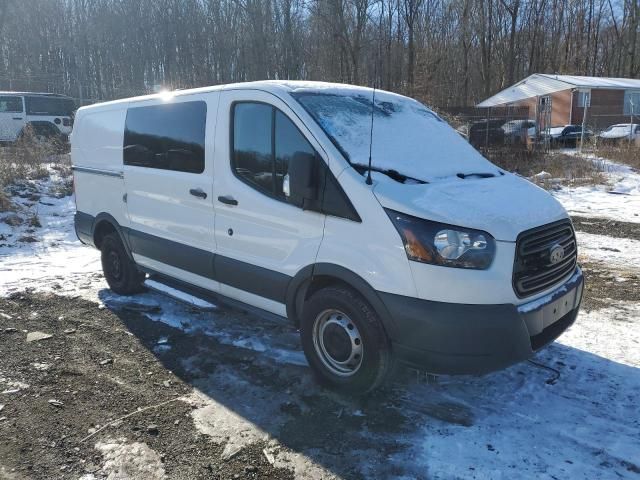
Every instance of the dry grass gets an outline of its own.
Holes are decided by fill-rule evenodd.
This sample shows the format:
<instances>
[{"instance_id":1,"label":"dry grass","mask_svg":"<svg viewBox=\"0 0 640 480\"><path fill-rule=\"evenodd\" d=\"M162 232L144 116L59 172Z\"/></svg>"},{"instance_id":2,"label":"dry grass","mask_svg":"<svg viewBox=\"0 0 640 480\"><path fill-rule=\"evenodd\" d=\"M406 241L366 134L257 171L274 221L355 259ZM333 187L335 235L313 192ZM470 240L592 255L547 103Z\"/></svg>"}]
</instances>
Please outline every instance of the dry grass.
<instances>
[{"instance_id":1,"label":"dry grass","mask_svg":"<svg viewBox=\"0 0 640 480\"><path fill-rule=\"evenodd\" d=\"M640 143L632 144L627 142L616 145L599 145L593 149L593 153L597 156L628 165L637 170L640 170Z\"/></svg>"},{"instance_id":2,"label":"dry grass","mask_svg":"<svg viewBox=\"0 0 640 480\"><path fill-rule=\"evenodd\" d=\"M588 161L581 157L552 151L548 152L537 151L532 152L521 149L500 148L484 153L491 161L507 171L514 172L530 179L544 188L551 188L561 185L569 185L574 186L600 184L606 183L605 166L597 162ZM550 174L545 178L537 178L533 176L542 172Z\"/></svg>"},{"instance_id":3,"label":"dry grass","mask_svg":"<svg viewBox=\"0 0 640 480\"><path fill-rule=\"evenodd\" d=\"M1 189L0 190L0 213L3 212L12 211L13 209L13 205L6 193Z\"/></svg>"},{"instance_id":4,"label":"dry grass","mask_svg":"<svg viewBox=\"0 0 640 480\"><path fill-rule=\"evenodd\" d=\"M55 140L44 140L35 138L32 133L27 132L25 136L13 145L0 147L0 211L12 210L11 202L4 189L8 184L24 180L32 180L46 178L51 174L46 165L52 166L63 175L70 173L70 161L68 155L61 155L65 147Z\"/></svg>"}]
</instances>

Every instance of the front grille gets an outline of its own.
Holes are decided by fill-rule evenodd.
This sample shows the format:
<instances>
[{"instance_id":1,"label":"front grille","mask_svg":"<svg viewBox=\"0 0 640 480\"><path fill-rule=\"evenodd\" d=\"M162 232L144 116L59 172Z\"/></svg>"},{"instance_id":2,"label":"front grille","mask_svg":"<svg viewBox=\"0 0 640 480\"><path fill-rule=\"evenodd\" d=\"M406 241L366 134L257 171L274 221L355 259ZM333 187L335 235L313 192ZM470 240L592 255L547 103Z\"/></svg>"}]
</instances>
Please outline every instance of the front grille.
<instances>
[{"instance_id":1,"label":"front grille","mask_svg":"<svg viewBox=\"0 0 640 480\"><path fill-rule=\"evenodd\" d=\"M516 244L516 251L513 276L513 284L515 292L519 298L527 297L550 288L574 272L577 260L577 248L575 236L570 220L564 220L522 232L518 237ZM564 254L563 258L553 264L551 258L551 251L558 246L562 247Z\"/></svg>"}]
</instances>

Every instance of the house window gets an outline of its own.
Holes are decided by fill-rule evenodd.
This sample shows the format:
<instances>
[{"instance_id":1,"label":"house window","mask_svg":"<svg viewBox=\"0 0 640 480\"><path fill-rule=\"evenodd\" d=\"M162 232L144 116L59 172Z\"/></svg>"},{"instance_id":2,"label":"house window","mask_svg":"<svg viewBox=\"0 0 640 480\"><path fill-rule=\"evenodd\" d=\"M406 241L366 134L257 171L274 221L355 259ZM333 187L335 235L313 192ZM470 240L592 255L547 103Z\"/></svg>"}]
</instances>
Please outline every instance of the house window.
<instances>
[{"instance_id":1,"label":"house window","mask_svg":"<svg viewBox=\"0 0 640 480\"><path fill-rule=\"evenodd\" d=\"M626 90L624 98L624 115L635 115L640 116L640 91L634 91Z\"/></svg>"},{"instance_id":2,"label":"house window","mask_svg":"<svg viewBox=\"0 0 640 480\"><path fill-rule=\"evenodd\" d=\"M578 91L577 96L577 106L582 108L591 106L590 105L590 91Z\"/></svg>"}]
</instances>

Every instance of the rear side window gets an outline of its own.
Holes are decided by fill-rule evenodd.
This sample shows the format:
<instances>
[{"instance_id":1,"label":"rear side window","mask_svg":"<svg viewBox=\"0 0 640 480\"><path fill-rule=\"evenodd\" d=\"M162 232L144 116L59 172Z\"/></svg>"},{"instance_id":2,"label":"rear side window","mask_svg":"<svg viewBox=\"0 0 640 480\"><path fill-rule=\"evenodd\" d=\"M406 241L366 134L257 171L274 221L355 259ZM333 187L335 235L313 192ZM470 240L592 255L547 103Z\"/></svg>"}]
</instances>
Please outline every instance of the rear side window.
<instances>
[{"instance_id":1,"label":"rear side window","mask_svg":"<svg viewBox=\"0 0 640 480\"><path fill-rule=\"evenodd\" d=\"M15 96L0 96L0 113L7 112L20 113L23 111L22 98Z\"/></svg>"},{"instance_id":2,"label":"rear side window","mask_svg":"<svg viewBox=\"0 0 640 480\"><path fill-rule=\"evenodd\" d=\"M168 103L128 109L125 126L123 160L126 165L194 173L204 172L206 119L206 101L191 101L190 102Z\"/></svg>"},{"instance_id":3,"label":"rear side window","mask_svg":"<svg viewBox=\"0 0 640 480\"><path fill-rule=\"evenodd\" d=\"M69 98L46 96L26 96L25 98L27 115L54 116L72 116L75 108L73 100Z\"/></svg>"},{"instance_id":4,"label":"rear side window","mask_svg":"<svg viewBox=\"0 0 640 480\"><path fill-rule=\"evenodd\" d=\"M283 190L283 179L287 175L290 163L296 153L308 153L316 156L315 150L289 118L274 107L261 103L242 102L234 104L233 111L233 136L232 167L236 175L253 187L264 193L282 200L286 200Z\"/></svg>"}]
</instances>

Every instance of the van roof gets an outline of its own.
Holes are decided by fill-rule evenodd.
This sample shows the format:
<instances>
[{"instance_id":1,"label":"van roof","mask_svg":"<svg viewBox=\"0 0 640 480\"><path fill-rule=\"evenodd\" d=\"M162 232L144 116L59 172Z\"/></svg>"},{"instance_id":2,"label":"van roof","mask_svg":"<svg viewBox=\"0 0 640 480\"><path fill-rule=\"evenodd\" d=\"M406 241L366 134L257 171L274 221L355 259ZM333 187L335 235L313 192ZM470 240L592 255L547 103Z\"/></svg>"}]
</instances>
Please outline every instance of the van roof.
<instances>
[{"instance_id":1,"label":"van roof","mask_svg":"<svg viewBox=\"0 0 640 480\"><path fill-rule=\"evenodd\" d=\"M321 92L331 94L344 94L358 91L364 93L372 92L372 88L345 84L323 82L309 81L275 80L264 80L260 81L244 82L180 90L169 91L165 91L148 95L119 99L102 103L98 103L83 107L80 110L96 109L124 103L138 102L153 99L172 97L225 90L242 89L256 89L276 94L285 92L289 93L299 91L308 91ZM396 95L391 92L384 92L389 94Z\"/></svg>"}]
</instances>

